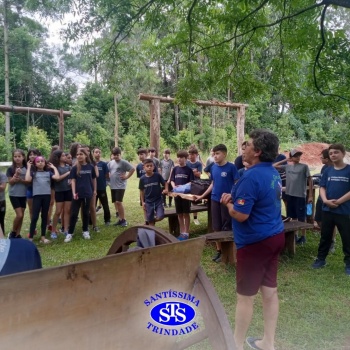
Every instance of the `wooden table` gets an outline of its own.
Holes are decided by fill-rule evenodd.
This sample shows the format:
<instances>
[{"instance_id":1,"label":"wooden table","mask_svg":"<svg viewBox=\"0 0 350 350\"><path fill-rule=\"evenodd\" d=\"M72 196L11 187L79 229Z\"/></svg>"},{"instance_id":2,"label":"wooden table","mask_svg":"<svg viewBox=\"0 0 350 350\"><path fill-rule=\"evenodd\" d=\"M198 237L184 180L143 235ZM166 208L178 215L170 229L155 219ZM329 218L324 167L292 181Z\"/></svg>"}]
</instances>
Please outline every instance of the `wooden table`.
<instances>
[{"instance_id":1,"label":"wooden table","mask_svg":"<svg viewBox=\"0 0 350 350\"><path fill-rule=\"evenodd\" d=\"M193 204L192 202L190 209L190 213L207 212L207 232L212 232L212 226L210 200L203 200L206 201L202 204ZM165 209L165 218L168 218L169 230L170 233L176 236L180 235L179 228L179 224L178 219L175 208ZM184 194L171 192L167 195L176 198L177 196L190 201L194 201L195 199L194 195L190 194Z\"/></svg>"}]
</instances>

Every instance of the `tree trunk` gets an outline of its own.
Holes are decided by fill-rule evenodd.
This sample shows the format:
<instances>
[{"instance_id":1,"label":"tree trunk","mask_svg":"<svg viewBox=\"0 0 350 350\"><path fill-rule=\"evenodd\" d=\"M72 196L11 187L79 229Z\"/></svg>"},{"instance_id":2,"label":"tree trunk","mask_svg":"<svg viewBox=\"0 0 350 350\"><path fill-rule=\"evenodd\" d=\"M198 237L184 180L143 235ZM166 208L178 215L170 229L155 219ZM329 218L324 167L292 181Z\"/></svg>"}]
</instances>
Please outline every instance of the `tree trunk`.
<instances>
[{"instance_id":1,"label":"tree trunk","mask_svg":"<svg viewBox=\"0 0 350 350\"><path fill-rule=\"evenodd\" d=\"M203 115L204 113L203 108L200 108L200 115L199 132L201 136L203 133ZM203 150L203 140L201 139L200 138L199 145L200 150Z\"/></svg>"},{"instance_id":2,"label":"tree trunk","mask_svg":"<svg viewBox=\"0 0 350 350\"><path fill-rule=\"evenodd\" d=\"M9 96L9 60L8 39L8 22L7 18L8 4L7 0L4 0L3 3L4 9L3 7L4 15L3 13L4 23L4 62L5 66L4 67L5 75L4 80L5 78L5 105L9 106L10 105ZM10 112L5 112L5 131L7 142L9 142L10 128Z\"/></svg>"},{"instance_id":3,"label":"tree trunk","mask_svg":"<svg viewBox=\"0 0 350 350\"><path fill-rule=\"evenodd\" d=\"M175 122L176 132L178 133L180 129L179 126L179 107L176 103L174 106Z\"/></svg>"},{"instance_id":4,"label":"tree trunk","mask_svg":"<svg viewBox=\"0 0 350 350\"><path fill-rule=\"evenodd\" d=\"M117 102L117 95L116 92L114 96L115 114L115 120L114 137L114 141L115 147L118 147L118 135L119 131L118 127L119 121L118 113Z\"/></svg>"}]
</instances>

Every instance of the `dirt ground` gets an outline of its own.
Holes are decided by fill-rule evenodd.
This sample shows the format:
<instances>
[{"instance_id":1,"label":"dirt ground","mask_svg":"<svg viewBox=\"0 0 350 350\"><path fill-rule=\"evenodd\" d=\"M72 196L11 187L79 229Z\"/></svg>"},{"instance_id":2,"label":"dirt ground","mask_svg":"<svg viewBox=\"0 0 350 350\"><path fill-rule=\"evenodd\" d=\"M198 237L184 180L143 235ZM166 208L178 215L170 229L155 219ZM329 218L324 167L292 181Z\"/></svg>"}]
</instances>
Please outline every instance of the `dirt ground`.
<instances>
[{"instance_id":1,"label":"dirt ground","mask_svg":"<svg viewBox=\"0 0 350 350\"><path fill-rule=\"evenodd\" d=\"M316 169L320 169L322 166L320 155L323 149L329 148L329 144L323 143L318 143L312 142L314 143L305 143L300 145L295 148L299 150L304 153L303 154L301 158L301 162L304 163L308 164L310 168ZM348 151L347 154L345 158L345 162L349 164L350 164L350 154ZM289 152L284 152L284 153L288 158L289 156Z\"/></svg>"}]
</instances>

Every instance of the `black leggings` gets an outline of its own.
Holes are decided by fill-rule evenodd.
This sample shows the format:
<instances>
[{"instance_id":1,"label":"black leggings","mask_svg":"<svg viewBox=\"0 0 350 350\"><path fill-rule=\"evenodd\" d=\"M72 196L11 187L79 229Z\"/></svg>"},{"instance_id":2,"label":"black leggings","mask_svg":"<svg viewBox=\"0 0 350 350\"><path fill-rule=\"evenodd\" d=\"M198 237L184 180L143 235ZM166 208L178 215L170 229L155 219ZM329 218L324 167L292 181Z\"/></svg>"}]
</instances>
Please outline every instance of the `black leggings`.
<instances>
[{"instance_id":1,"label":"black leggings","mask_svg":"<svg viewBox=\"0 0 350 350\"><path fill-rule=\"evenodd\" d=\"M32 215L32 219L30 225L30 238L33 238L37 222L38 221L40 212L41 212L41 236L45 236L46 232L47 223L48 217L48 213L51 199L51 195L37 195L33 197Z\"/></svg>"},{"instance_id":2,"label":"black leggings","mask_svg":"<svg viewBox=\"0 0 350 350\"><path fill-rule=\"evenodd\" d=\"M76 200L72 200L70 221L68 234L73 234L74 232L80 208L82 208L82 216L83 232L84 232L88 231L89 217L90 206L91 198L80 198Z\"/></svg>"}]
</instances>

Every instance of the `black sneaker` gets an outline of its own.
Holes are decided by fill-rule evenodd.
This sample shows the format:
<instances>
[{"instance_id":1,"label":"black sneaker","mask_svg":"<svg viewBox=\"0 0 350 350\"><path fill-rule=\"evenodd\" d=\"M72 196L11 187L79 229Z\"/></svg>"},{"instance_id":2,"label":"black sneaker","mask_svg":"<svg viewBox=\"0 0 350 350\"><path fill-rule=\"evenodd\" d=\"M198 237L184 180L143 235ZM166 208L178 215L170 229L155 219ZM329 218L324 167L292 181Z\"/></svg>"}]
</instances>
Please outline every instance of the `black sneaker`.
<instances>
[{"instance_id":1,"label":"black sneaker","mask_svg":"<svg viewBox=\"0 0 350 350\"><path fill-rule=\"evenodd\" d=\"M221 260L221 251L217 251L216 255L212 257L212 261L218 262L216 261L219 259L220 259L219 263Z\"/></svg>"},{"instance_id":2,"label":"black sneaker","mask_svg":"<svg viewBox=\"0 0 350 350\"><path fill-rule=\"evenodd\" d=\"M15 232L11 232L8 234L8 238L11 239L17 238L16 237L16 233Z\"/></svg>"},{"instance_id":3,"label":"black sneaker","mask_svg":"<svg viewBox=\"0 0 350 350\"><path fill-rule=\"evenodd\" d=\"M96 209L96 213L98 213L102 208L102 206L97 206Z\"/></svg>"},{"instance_id":4,"label":"black sneaker","mask_svg":"<svg viewBox=\"0 0 350 350\"><path fill-rule=\"evenodd\" d=\"M113 223L113 226L117 226L121 225L122 222L123 221L119 219L114 225Z\"/></svg>"},{"instance_id":5,"label":"black sneaker","mask_svg":"<svg viewBox=\"0 0 350 350\"><path fill-rule=\"evenodd\" d=\"M314 269L318 269L322 268L326 266L326 262L325 260L321 260L317 258L316 258L314 262L311 267Z\"/></svg>"}]
</instances>

